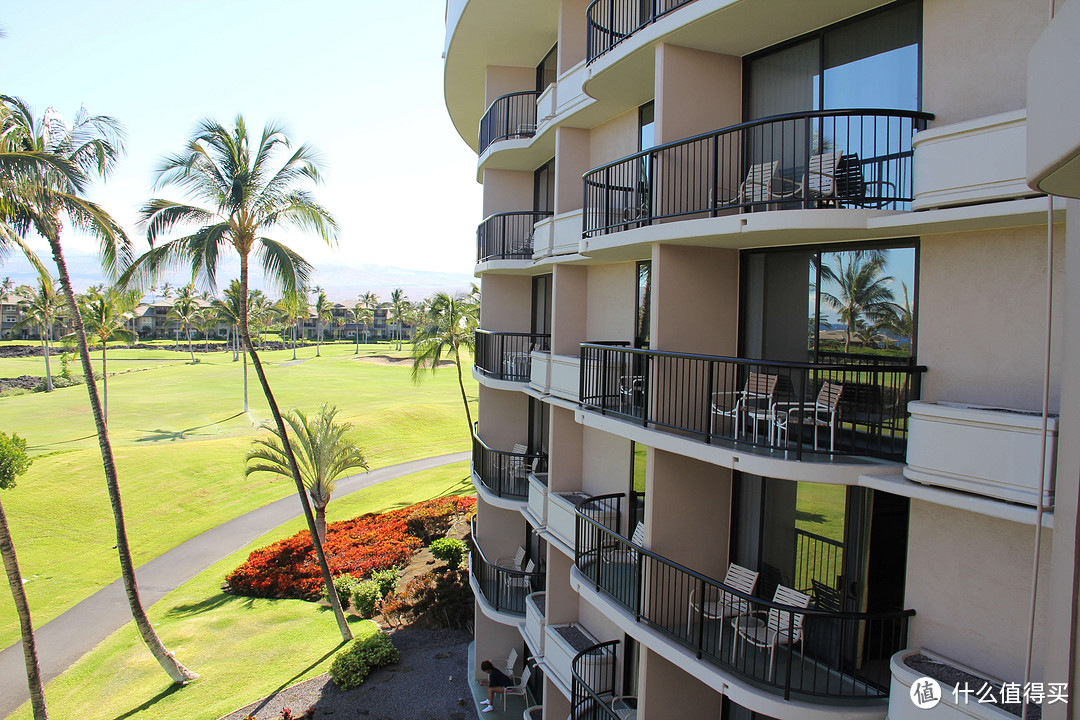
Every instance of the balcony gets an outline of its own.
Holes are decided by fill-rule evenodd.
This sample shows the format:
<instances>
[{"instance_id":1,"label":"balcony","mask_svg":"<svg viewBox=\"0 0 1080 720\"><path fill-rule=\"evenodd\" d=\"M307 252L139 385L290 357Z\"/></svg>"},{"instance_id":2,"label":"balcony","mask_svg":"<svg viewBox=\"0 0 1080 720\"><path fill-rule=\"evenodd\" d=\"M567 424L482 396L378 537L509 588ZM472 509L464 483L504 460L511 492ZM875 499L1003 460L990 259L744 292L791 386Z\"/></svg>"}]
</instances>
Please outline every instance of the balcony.
<instances>
[{"instance_id":1,"label":"balcony","mask_svg":"<svg viewBox=\"0 0 1080 720\"><path fill-rule=\"evenodd\" d=\"M474 517L471 526L473 540L470 556L470 578L473 589L486 606L495 612L524 619L526 611L525 599L527 595L545 589L545 574L540 571L517 570L511 567L513 558L500 558L493 562L486 557L477 538Z\"/></svg>"},{"instance_id":2,"label":"balcony","mask_svg":"<svg viewBox=\"0 0 1080 720\"><path fill-rule=\"evenodd\" d=\"M913 135L934 117L927 113L896 110L831 110L780 115L749 122L659 146L594 169L584 175L585 194L583 235L593 237L648 226L658 222L706 218L758 211L825 208L840 209L908 210L913 199Z\"/></svg>"},{"instance_id":3,"label":"balcony","mask_svg":"<svg viewBox=\"0 0 1080 720\"><path fill-rule=\"evenodd\" d=\"M537 211L523 211L493 214L484 220L477 228L477 264L497 260L532 260L534 248L534 224L552 216L553 212Z\"/></svg>"},{"instance_id":4,"label":"balcony","mask_svg":"<svg viewBox=\"0 0 1080 720\"><path fill-rule=\"evenodd\" d=\"M707 443L733 448L757 447L783 459L800 460L808 456L858 456L903 462L909 437L907 403L919 397L921 375L927 368L903 363L904 357L832 354L830 364L781 362L632 349L584 342L581 346L580 402L585 408L624 419L655 430L693 437Z\"/></svg>"},{"instance_id":5,"label":"balcony","mask_svg":"<svg viewBox=\"0 0 1080 720\"><path fill-rule=\"evenodd\" d=\"M616 662L619 639L596 644L581 651L573 659L571 665L571 717L577 719L602 720L623 720L627 718L636 718L637 699L632 697L616 697Z\"/></svg>"},{"instance_id":6,"label":"balcony","mask_svg":"<svg viewBox=\"0 0 1080 720\"><path fill-rule=\"evenodd\" d=\"M547 625L545 629L545 651L544 660L546 671L558 683L567 688L572 688L575 660L582 654L597 646L598 642L583 624L576 622L556 625ZM595 665L613 667L614 655L604 653L592 655L592 661ZM588 717L587 715L579 716L571 715L571 717Z\"/></svg>"},{"instance_id":7,"label":"balcony","mask_svg":"<svg viewBox=\"0 0 1080 720\"><path fill-rule=\"evenodd\" d=\"M529 475L531 470L546 472L547 454L494 450L479 437L476 424L473 425L473 446L472 471L474 476L486 490L499 498L525 503L529 498Z\"/></svg>"},{"instance_id":8,"label":"balcony","mask_svg":"<svg viewBox=\"0 0 1080 720\"><path fill-rule=\"evenodd\" d=\"M587 62L590 63L629 37L676 9L694 0L650 0L644 3L639 0L594 0L587 9Z\"/></svg>"},{"instance_id":9,"label":"balcony","mask_svg":"<svg viewBox=\"0 0 1080 720\"><path fill-rule=\"evenodd\" d=\"M531 354L533 350L549 352L550 334L497 332L480 329L475 333L475 348L474 365L476 370L486 377L498 380L517 382L529 382L531 374Z\"/></svg>"},{"instance_id":10,"label":"balcony","mask_svg":"<svg viewBox=\"0 0 1080 720\"><path fill-rule=\"evenodd\" d=\"M524 636L536 655L542 656L544 652L544 639L546 623L546 592L537 592L526 596L525 603L526 610L525 615L525 622L522 628Z\"/></svg>"},{"instance_id":11,"label":"balcony","mask_svg":"<svg viewBox=\"0 0 1080 720\"><path fill-rule=\"evenodd\" d=\"M540 93L532 90L505 94L493 101L479 123L479 145L478 154L482 155L494 142L514 138L529 138L535 135L537 124L537 108L536 103Z\"/></svg>"},{"instance_id":12,"label":"balcony","mask_svg":"<svg viewBox=\"0 0 1080 720\"><path fill-rule=\"evenodd\" d=\"M793 607L743 593L628 541L602 522L593 519L591 509L594 504L604 508L621 501L619 494L592 498L578 505L575 565L588 584L626 610L637 623L644 624L676 644L696 654L699 659L790 700L792 696L829 701L862 702L878 701L889 696L890 680L889 657L906 646L908 622L915 612L911 610L872 614L840 611L835 594L823 590L823 583L814 584L814 604L807 608ZM778 638L795 638L793 643L761 647L747 639L754 631L772 627ZM699 600L703 598L726 598L729 606L741 606L742 612L723 616L714 609L726 603Z\"/></svg>"}]
</instances>

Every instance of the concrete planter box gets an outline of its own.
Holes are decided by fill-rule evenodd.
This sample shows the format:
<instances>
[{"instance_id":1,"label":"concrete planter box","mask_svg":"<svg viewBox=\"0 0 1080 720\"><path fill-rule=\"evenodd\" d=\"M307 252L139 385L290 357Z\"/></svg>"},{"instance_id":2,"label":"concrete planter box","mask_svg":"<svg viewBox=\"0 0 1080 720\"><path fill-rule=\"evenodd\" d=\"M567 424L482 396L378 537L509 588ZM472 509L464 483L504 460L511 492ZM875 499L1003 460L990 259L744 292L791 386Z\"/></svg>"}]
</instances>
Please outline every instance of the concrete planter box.
<instances>
[{"instance_id":1,"label":"concrete planter box","mask_svg":"<svg viewBox=\"0 0 1080 720\"><path fill-rule=\"evenodd\" d=\"M904 474L908 479L925 484L939 486L1033 506L1038 504L1040 481L1039 464L1042 445L1041 433L1042 421L1039 414L1001 408L940 402L935 403L909 402L910 419L907 461ZM1048 422L1046 481L1043 503L1052 506L1056 442L1057 418L1051 417Z\"/></svg>"},{"instance_id":2,"label":"concrete planter box","mask_svg":"<svg viewBox=\"0 0 1080 720\"><path fill-rule=\"evenodd\" d=\"M534 351L531 353L530 376L530 385L538 391L542 393L547 393L550 386L551 378L551 354L546 352Z\"/></svg>"},{"instance_id":3,"label":"concrete planter box","mask_svg":"<svg viewBox=\"0 0 1080 720\"><path fill-rule=\"evenodd\" d=\"M548 493L547 482L547 473L530 474L529 479L528 508L530 514L542 525L547 525L547 497Z\"/></svg>"},{"instance_id":4,"label":"concrete planter box","mask_svg":"<svg viewBox=\"0 0 1080 720\"><path fill-rule=\"evenodd\" d=\"M584 627L576 623L572 623L564 625L550 625L545 628L545 663L550 669L566 687L571 687L572 677L572 662L574 657L589 646L594 645L598 643ZM587 640L587 645L583 647L572 646L558 631L561 627L574 627L582 633ZM596 655L594 662L601 663L610 663L613 659L612 654Z\"/></svg>"},{"instance_id":5,"label":"concrete planter box","mask_svg":"<svg viewBox=\"0 0 1080 720\"><path fill-rule=\"evenodd\" d=\"M553 395L561 398L577 402L580 389L580 357L574 356L551 355L549 392Z\"/></svg>"},{"instance_id":6,"label":"concrete planter box","mask_svg":"<svg viewBox=\"0 0 1080 720\"><path fill-rule=\"evenodd\" d=\"M574 549L576 540L576 503L588 496L582 493L548 493L548 529L569 548ZM611 503L604 512L599 512L597 507L593 507L593 515L596 519L607 527L613 527L617 518L615 506Z\"/></svg>"},{"instance_id":7,"label":"concrete planter box","mask_svg":"<svg viewBox=\"0 0 1080 720\"><path fill-rule=\"evenodd\" d=\"M927 656L1001 687L1001 681L982 674L977 671L950 660L919 649L907 649L893 655L889 662L892 676L887 720L970 720L974 718L980 720L1018 720L1017 716L1013 715L998 707L987 703L978 703L973 694L966 704L961 696L959 704L954 700L952 687L941 682L941 700L934 708L922 709L915 705L911 696L911 686L925 676L905 664L904 659L921 654ZM973 690L978 690L981 686L977 681Z\"/></svg>"},{"instance_id":8,"label":"concrete planter box","mask_svg":"<svg viewBox=\"0 0 1080 720\"><path fill-rule=\"evenodd\" d=\"M526 611L524 629L525 638L537 655L544 655L545 639L545 627L546 594L542 592L526 595L525 602ZM540 606L545 606L543 611Z\"/></svg>"}]
</instances>

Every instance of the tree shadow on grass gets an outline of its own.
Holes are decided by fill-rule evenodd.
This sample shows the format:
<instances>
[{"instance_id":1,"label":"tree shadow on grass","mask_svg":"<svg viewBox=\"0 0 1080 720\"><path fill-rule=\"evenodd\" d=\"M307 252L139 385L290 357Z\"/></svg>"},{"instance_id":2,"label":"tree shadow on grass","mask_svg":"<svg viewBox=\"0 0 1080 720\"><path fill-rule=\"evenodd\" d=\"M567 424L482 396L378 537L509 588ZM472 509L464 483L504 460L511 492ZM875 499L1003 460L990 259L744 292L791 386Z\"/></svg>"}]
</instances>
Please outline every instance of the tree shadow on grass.
<instances>
[{"instance_id":1,"label":"tree shadow on grass","mask_svg":"<svg viewBox=\"0 0 1080 720\"><path fill-rule=\"evenodd\" d=\"M144 430L147 434L135 440L135 442L150 442L173 441L185 439L187 434L206 428L220 425L245 414L241 412L221 420L208 423L199 426L195 426L178 431L160 429Z\"/></svg>"},{"instance_id":2,"label":"tree shadow on grass","mask_svg":"<svg viewBox=\"0 0 1080 720\"><path fill-rule=\"evenodd\" d=\"M224 593L219 593L195 603L177 605L169 609L166 615L170 617L184 617L197 615L209 611L216 610L226 605L234 603L242 603L251 608L254 598L246 597Z\"/></svg>"},{"instance_id":3,"label":"tree shadow on grass","mask_svg":"<svg viewBox=\"0 0 1080 720\"><path fill-rule=\"evenodd\" d=\"M156 704L171 695L183 689L184 686L173 684L152 698L124 713L116 716L115 720L124 720L130 717L135 717L148 710Z\"/></svg>"},{"instance_id":4,"label":"tree shadow on grass","mask_svg":"<svg viewBox=\"0 0 1080 720\"><path fill-rule=\"evenodd\" d=\"M347 642L343 641L305 668L284 682L259 702L248 714L255 715L269 704L278 693L286 689L299 679L329 658L344 646Z\"/></svg>"},{"instance_id":5,"label":"tree shadow on grass","mask_svg":"<svg viewBox=\"0 0 1080 720\"><path fill-rule=\"evenodd\" d=\"M796 520L810 523L823 524L828 523L828 518L822 514L809 512L801 510L796 510Z\"/></svg>"}]
</instances>

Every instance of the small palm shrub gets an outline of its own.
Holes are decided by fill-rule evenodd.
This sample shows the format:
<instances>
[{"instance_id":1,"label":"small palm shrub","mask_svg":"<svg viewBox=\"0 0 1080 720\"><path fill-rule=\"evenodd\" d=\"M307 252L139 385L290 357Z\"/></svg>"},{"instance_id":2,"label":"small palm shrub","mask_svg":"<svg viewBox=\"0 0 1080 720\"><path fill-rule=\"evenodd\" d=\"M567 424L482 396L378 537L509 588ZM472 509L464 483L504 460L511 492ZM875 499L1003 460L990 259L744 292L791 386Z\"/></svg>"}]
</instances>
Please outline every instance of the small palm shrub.
<instances>
[{"instance_id":1,"label":"small palm shrub","mask_svg":"<svg viewBox=\"0 0 1080 720\"><path fill-rule=\"evenodd\" d=\"M330 667L329 674L341 690L346 690L354 688L362 684L372 670L399 661L400 655L389 635L380 631L364 638L351 641L334 659Z\"/></svg>"},{"instance_id":2,"label":"small palm shrub","mask_svg":"<svg viewBox=\"0 0 1080 720\"><path fill-rule=\"evenodd\" d=\"M372 617L382 597L378 583L371 579L358 582L355 586L352 593L352 600L353 608L359 616L366 619Z\"/></svg>"},{"instance_id":3,"label":"small palm shrub","mask_svg":"<svg viewBox=\"0 0 1080 720\"><path fill-rule=\"evenodd\" d=\"M467 546L464 541L459 539L447 538L441 538L432 542L429 549L434 557L447 563L447 568L452 571L457 570L467 550Z\"/></svg>"},{"instance_id":4,"label":"small palm shrub","mask_svg":"<svg viewBox=\"0 0 1080 720\"><path fill-rule=\"evenodd\" d=\"M352 598L359 581L352 574L343 574L334 578L334 585L341 603L343 607L347 607Z\"/></svg>"},{"instance_id":5,"label":"small palm shrub","mask_svg":"<svg viewBox=\"0 0 1080 720\"><path fill-rule=\"evenodd\" d=\"M382 570L375 571L371 573L371 580L378 584L380 599L392 594L396 588L399 575L399 571L397 567L393 567Z\"/></svg>"}]
</instances>

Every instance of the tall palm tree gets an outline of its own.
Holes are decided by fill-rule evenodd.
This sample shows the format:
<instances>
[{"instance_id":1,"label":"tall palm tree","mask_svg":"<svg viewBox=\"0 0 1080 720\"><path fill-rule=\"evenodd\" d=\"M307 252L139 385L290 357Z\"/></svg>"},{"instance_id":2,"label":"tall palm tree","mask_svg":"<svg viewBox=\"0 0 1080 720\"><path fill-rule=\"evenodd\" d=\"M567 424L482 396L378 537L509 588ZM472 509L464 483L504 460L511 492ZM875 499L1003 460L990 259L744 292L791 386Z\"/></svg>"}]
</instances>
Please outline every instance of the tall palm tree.
<instances>
[{"instance_id":1,"label":"tall palm tree","mask_svg":"<svg viewBox=\"0 0 1080 720\"><path fill-rule=\"evenodd\" d=\"M51 277L43 276L38 279L38 285L36 290L25 285L21 290L21 295L25 298L21 305L23 318L11 328L13 334L32 324L38 328L42 345L46 369L45 384L46 393L53 390L50 363L50 345L53 329L63 310L63 302L56 290L55 284Z\"/></svg>"},{"instance_id":2,"label":"tall palm tree","mask_svg":"<svg viewBox=\"0 0 1080 720\"><path fill-rule=\"evenodd\" d=\"M365 326L365 344L370 340L368 335L371 323L373 323L374 311L379 305L379 298L374 292L368 291L359 296L358 300L359 304L363 305L370 312L368 316L370 320Z\"/></svg>"},{"instance_id":3,"label":"tall palm tree","mask_svg":"<svg viewBox=\"0 0 1080 720\"><path fill-rule=\"evenodd\" d=\"M191 335L191 326L196 322L200 309L194 298L188 294L178 296L168 314L169 318L175 320L184 331L188 346L192 364L196 362L193 351Z\"/></svg>"},{"instance_id":4,"label":"tall palm tree","mask_svg":"<svg viewBox=\"0 0 1080 720\"><path fill-rule=\"evenodd\" d=\"M22 239L32 229L47 240L54 259L77 343L98 440L116 529L118 553L125 590L136 627L151 653L174 682L181 685L198 676L185 668L164 647L146 616L139 594L127 536L115 462L93 371L85 333L63 253L60 235L65 224L98 239L101 263L108 274L115 273L130 258L130 243L122 228L99 206L83 197L93 177L107 178L122 150L122 133L118 122L106 116L90 116L83 108L69 127L58 113L47 111L43 119L36 118L28 104L9 96L0 96L0 198L0 241L6 248L19 247L40 272L44 268Z\"/></svg>"},{"instance_id":5,"label":"tall palm tree","mask_svg":"<svg viewBox=\"0 0 1080 720\"><path fill-rule=\"evenodd\" d=\"M10 276L5 276L1 282L0 280L0 295L6 296L11 294L15 290L16 286L14 281Z\"/></svg>"},{"instance_id":6,"label":"tall palm tree","mask_svg":"<svg viewBox=\"0 0 1080 720\"><path fill-rule=\"evenodd\" d=\"M217 326L218 320L216 312L210 307L201 307L197 312L194 319L194 323L198 331L203 335L204 345L204 350L209 353L210 347L209 342L210 336Z\"/></svg>"},{"instance_id":7,"label":"tall palm tree","mask_svg":"<svg viewBox=\"0 0 1080 720\"><path fill-rule=\"evenodd\" d=\"M239 327L245 351L249 355L268 404L292 474L324 578L327 594L344 640L351 637L317 533L300 470L286 433L286 427L258 354L252 345L248 323L249 262L254 254L268 280L286 292L304 285L312 267L298 254L266 234L283 227L316 233L329 244L336 238L337 224L329 212L317 204L302 184L320 182L316 152L306 144L293 149L285 133L273 123L266 125L259 140L249 136L244 118L238 115L232 128L209 119L201 121L182 152L166 157L158 170L158 186L175 185L193 199L204 202L206 206L153 198L141 209L151 250L137 260L125 277L152 278L171 265L189 264L193 277L201 278L206 286L214 288L220 249L231 248L240 256ZM284 163L276 168L272 165L282 149L290 152ZM179 236L162 243L157 242L174 231Z\"/></svg>"},{"instance_id":8,"label":"tall palm tree","mask_svg":"<svg viewBox=\"0 0 1080 720\"><path fill-rule=\"evenodd\" d=\"M47 720L48 713L43 691L32 621L14 546L1 501L0 503L0 551L11 591L14 599L20 624L25 665L33 713L35 720ZM32 461L26 454L26 441L15 434L8 436L0 431L0 490L10 489L15 486L17 477L25 473Z\"/></svg>"},{"instance_id":9,"label":"tall palm tree","mask_svg":"<svg viewBox=\"0 0 1080 720\"><path fill-rule=\"evenodd\" d=\"M401 330L403 317L408 301L402 288L397 288L392 291L391 296L390 305L393 311L395 319L396 341L395 350L402 350L402 334Z\"/></svg>"},{"instance_id":10,"label":"tall palm tree","mask_svg":"<svg viewBox=\"0 0 1080 720\"><path fill-rule=\"evenodd\" d=\"M104 290L91 290L81 298L79 308L84 328L102 344L102 380L103 420L107 425L108 407L107 378L107 341L116 339L128 341L136 334L126 327L134 307L135 294L131 291L121 291L115 288L108 288Z\"/></svg>"},{"instance_id":11,"label":"tall palm tree","mask_svg":"<svg viewBox=\"0 0 1080 720\"><path fill-rule=\"evenodd\" d=\"M161 288L161 294L163 299L169 299L172 295L174 288L169 282L165 282Z\"/></svg>"},{"instance_id":12,"label":"tall palm tree","mask_svg":"<svg viewBox=\"0 0 1080 720\"><path fill-rule=\"evenodd\" d=\"M346 316L334 314L333 317L333 322L336 329L335 336L336 340L340 340L342 332L346 323Z\"/></svg>"},{"instance_id":13,"label":"tall palm tree","mask_svg":"<svg viewBox=\"0 0 1080 720\"><path fill-rule=\"evenodd\" d=\"M307 491L315 511L317 533L320 543L326 542L325 511L335 487L335 481L345 471L356 468L369 469L364 453L345 436L354 428L349 422L336 423L337 406L322 404L317 415L310 417L296 408L284 414L284 418L292 432L289 437L294 448L299 447L297 458ZM292 472L279 435L272 426L263 425L274 434L268 438L257 438L247 456L246 476L258 472L268 472L290 477Z\"/></svg>"},{"instance_id":14,"label":"tall palm tree","mask_svg":"<svg viewBox=\"0 0 1080 720\"><path fill-rule=\"evenodd\" d=\"M837 311L841 321L845 323L845 353L849 353L852 335L857 335L860 323L869 322L889 311L894 303L894 295L890 287L894 277L882 275L885 265L885 261L874 256L867 259L853 255L845 262L843 254L837 253L837 267L822 265L822 277L826 275L825 268L829 267L829 276L838 287L837 292L833 293L819 289L821 299Z\"/></svg>"},{"instance_id":15,"label":"tall palm tree","mask_svg":"<svg viewBox=\"0 0 1080 720\"><path fill-rule=\"evenodd\" d=\"M320 357L320 349L323 336L323 324L332 321L332 304L328 299L325 292L320 289L314 304L314 309L316 321L317 349L317 357Z\"/></svg>"},{"instance_id":16,"label":"tall palm tree","mask_svg":"<svg viewBox=\"0 0 1080 720\"><path fill-rule=\"evenodd\" d=\"M455 360L460 389L470 435L473 427L467 396L464 386L460 351L464 349L472 353L475 349L475 332L478 325L479 307L465 296L439 292L432 296L427 325L418 328L413 342L412 353L413 360L412 377L414 382L421 382L425 370L435 372L444 353L452 354Z\"/></svg>"},{"instance_id":17,"label":"tall palm tree","mask_svg":"<svg viewBox=\"0 0 1080 720\"><path fill-rule=\"evenodd\" d=\"M355 340L356 346L353 354L358 354L360 341L360 330L361 324L365 322L368 314L370 310L364 307L362 303L358 301L349 312L351 319L355 326Z\"/></svg>"},{"instance_id":18,"label":"tall palm tree","mask_svg":"<svg viewBox=\"0 0 1080 720\"><path fill-rule=\"evenodd\" d=\"M296 360L297 336L297 328L299 321L308 315L308 306L306 294L301 290L286 291L276 305L286 327L291 328L292 338L292 359Z\"/></svg>"}]
</instances>

